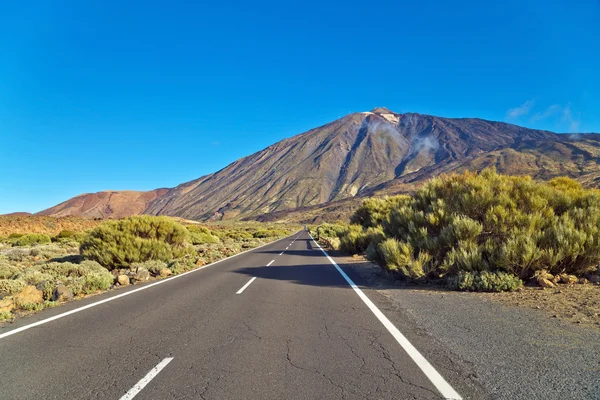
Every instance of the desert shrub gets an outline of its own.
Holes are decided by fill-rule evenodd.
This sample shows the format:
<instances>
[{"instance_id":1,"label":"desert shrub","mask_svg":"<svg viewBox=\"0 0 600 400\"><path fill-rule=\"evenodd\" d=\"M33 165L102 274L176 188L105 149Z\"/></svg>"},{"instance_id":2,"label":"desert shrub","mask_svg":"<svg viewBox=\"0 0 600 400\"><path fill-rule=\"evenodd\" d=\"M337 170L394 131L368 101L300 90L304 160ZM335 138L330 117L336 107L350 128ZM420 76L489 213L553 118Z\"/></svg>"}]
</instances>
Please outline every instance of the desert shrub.
<instances>
[{"instance_id":1,"label":"desert shrub","mask_svg":"<svg viewBox=\"0 0 600 400\"><path fill-rule=\"evenodd\" d=\"M351 254L357 254L364 253L367 249L370 243L378 244L384 240L385 236L381 227L370 227L367 229L363 229L362 225L349 225L346 230L339 233L340 243L340 249Z\"/></svg>"},{"instance_id":2,"label":"desert shrub","mask_svg":"<svg viewBox=\"0 0 600 400\"><path fill-rule=\"evenodd\" d=\"M43 281L36 285L36 287L40 290L42 290L43 298L46 301L51 301L55 289L57 285L55 281L45 280L47 281Z\"/></svg>"},{"instance_id":3,"label":"desert shrub","mask_svg":"<svg viewBox=\"0 0 600 400\"><path fill-rule=\"evenodd\" d=\"M14 246L30 246L32 245L49 243L51 242L49 235L32 233L22 236L18 238L13 242Z\"/></svg>"},{"instance_id":4,"label":"desert shrub","mask_svg":"<svg viewBox=\"0 0 600 400\"><path fill-rule=\"evenodd\" d=\"M600 197L597 190L584 190L578 183L567 178L556 179L546 183L536 182L527 177L503 176L489 169L479 174L467 173L436 178L415 193L410 201L405 201L392 207L383 222L384 231L387 236L409 244L415 249L415 254L425 251L432 256L436 274L440 276L456 274L460 271L504 271L525 279L531 277L535 271L543 268L553 273L567 272L582 275L600 262Z\"/></svg>"},{"instance_id":5,"label":"desert shrub","mask_svg":"<svg viewBox=\"0 0 600 400\"><path fill-rule=\"evenodd\" d=\"M220 242L220 238L216 236L209 233L197 232L190 232L190 242L195 245L197 245L207 243L216 243Z\"/></svg>"},{"instance_id":6,"label":"desert shrub","mask_svg":"<svg viewBox=\"0 0 600 400\"><path fill-rule=\"evenodd\" d=\"M174 275L180 274L193 269L196 268L196 264L194 262L191 258L183 258L181 259L175 260L169 263L167 267Z\"/></svg>"},{"instance_id":7,"label":"desert shrub","mask_svg":"<svg viewBox=\"0 0 600 400\"><path fill-rule=\"evenodd\" d=\"M31 248L28 254L33 257L37 257L43 259L49 259L64 256L67 254L67 250L64 248L56 244L49 244L45 245L42 245Z\"/></svg>"},{"instance_id":8,"label":"desert shrub","mask_svg":"<svg viewBox=\"0 0 600 400\"><path fill-rule=\"evenodd\" d=\"M105 268L95 261L87 260L79 264L68 262L52 262L32 267L26 273L33 274L32 270L40 274L47 275L46 280L55 284L58 280L63 283L72 290L74 295L94 293L99 290L106 290L113 284L114 276ZM43 298L47 299L45 293Z\"/></svg>"},{"instance_id":9,"label":"desert shrub","mask_svg":"<svg viewBox=\"0 0 600 400\"><path fill-rule=\"evenodd\" d=\"M26 285L26 282L18 279L0 279L0 295L10 295L21 292Z\"/></svg>"},{"instance_id":10,"label":"desert shrub","mask_svg":"<svg viewBox=\"0 0 600 400\"><path fill-rule=\"evenodd\" d=\"M448 287L454 290L479 291L491 292L512 291L522 286L522 281L517 277L515 275L503 272L491 272L487 271L477 272L461 271L454 275L449 277L446 282Z\"/></svg>"},{"instance_id":11,"label":"desert shrub","mask_svg":"<svg viewBox=\"0 0 600 400\"><path fill-rule=\"evenodd\" d=\"M26 260L30 259L31 254L30 253L30 249L26 248L10 248L10 249L4 252L4 256L10 261L15 262L22 262Z\"/></svg>"},{"instance_id":12,"label":"desert shrub","mask_svg":"<svg viewBox=\"0 0 600 400\"><path fill-rule=\"evenodd\" d=\"M36 269L37 268L28 268L17 275L17 279L24 281L29 285L36 286L42 282L47 281L54 280L53 276L49 274Z\"/></svg>"},{"instance_id":13,"label":"desert shrub","mask_svg":"<svg viewBox=\"0 0 600 400\"><path fill-rule=\"evenodd\" d=\"M378 245L376 250L378 254L375 258L382 261L384 266L389 270L399 273L402 277L416 280L424 277L428 271L427 264L431 259L429 255L425 252L420 252L417 257L414 256L415 251L409 243L401 242L393 238L384 240Z\"/></svg>"},{"instance_id":14,"label":"desert shrub","mask_svg":"<svg viewBox=\"0 0 600 400\"><path fill-rule=\"evenodd\" d=\"M114 281L113 275L108 271L105 268L104 271L98 271L90 273L85 276L85 280L83 286L83 293L88 294L93 293L100 290L106 290L111 287Z\"/></svg>"},{"instance_id":15,"label":"desert shrub","mask_svg":"<svg viewBox=\"0 0 600 400\"><path fill-rule=\"evenodd\" d=\"M0 261L0 279L10 279L19 274L20 270L19 268L11 265L7 263L3 262Z\"/></svg>"},{"instance_id":16,"label":"desert shrub","mask_svg":"<svg viewBox=\"0 0 600 400\"><path fill-rule=\"evenodd\" d=\"M397 196L379 198L375 197L364 200L352 216L350 220L351 224L357 224L362 226L365 228L380 226L386 218L390 208L410 201L410 197L405 195L401 195Z\"/></svg>"},{"instance_id":17,"label":"desert shrub","mask_svg":"<svg viewBox=\"0 0 600 400\"><path fill-rule=\"evenodd\" d=\"M0 311L0 321L4 321L12 319L13 315L11 312L7 311Z\"/></svg>"},{"instance_id":18,"label":"desert shrub","mask_svg":"<svg viewBox=\"0 0 600 400\"><path fill-rule=\"evenodd\" d=\"M8 237L8 239L12 240L20 238L23 236L24 236L24 234L16 233L11 233Z\"/></svg>"},{"instance_id":19,"label":"desert shrub","mask_svg":"<svg viewBox=\"0 0 600 400\"><path fill-rule=\"evenodd\" d=\"M167 261L184 256L192 250L188 244L189 236L188 230L180 224L166 217L142 216L137 216L115 221L105 222L90 232L81 245L81 254L88 258L96 261L110 269L150 260L158 260Z\"/></svg>"},{"instance_id":20,"label":"desert shrub","mask_svg":"<svg viewBox=\"0 0 600 400\"><path fill-rule=\"evenodd\" d=\"M137 268L141 267L147 269L151 274L156 275L154 276L160 275L160 271L165 268L167 268L167 263L163 261L157 260L152 260L141 263L133 263L129 268L133 271L137 270Z\"/></svg>"},{"instance_id":21,"label":"desert shrub","mask_svg":"<svg viewBox=\"0 0 600 400\"><path fill-rule=\"evenodd\" d=\"M207 243L218 243L222 240L220 237L213 234L208 228L204 226L194 225L185 226L190 233L190 242L195 245Z\"/></svg>"},{"instance_id":22,"label":"desert shrub","mask_svg":"<svg viewBox=\"0 0 600 400\"><path fill-rule=\"evenodd\" d=\"M62 230L56 235L52 238L54 242L55 241L59 241L62 239L73 239L76 237L76 233L74 231L66 230Z\"/></svg>"},{"instance_id":23,"label":"desert shrub","mask_svg":"<svg viewBox=\"0 0 600 400\"><path fill-rule=\"evenodd\" d=\"M336 224L322 223L324 224L318 225L314 233L316 240L320 240L323 238L333 238L340 237L347 229L345 225L340 224Z\"/></svg>"}]
</instances>

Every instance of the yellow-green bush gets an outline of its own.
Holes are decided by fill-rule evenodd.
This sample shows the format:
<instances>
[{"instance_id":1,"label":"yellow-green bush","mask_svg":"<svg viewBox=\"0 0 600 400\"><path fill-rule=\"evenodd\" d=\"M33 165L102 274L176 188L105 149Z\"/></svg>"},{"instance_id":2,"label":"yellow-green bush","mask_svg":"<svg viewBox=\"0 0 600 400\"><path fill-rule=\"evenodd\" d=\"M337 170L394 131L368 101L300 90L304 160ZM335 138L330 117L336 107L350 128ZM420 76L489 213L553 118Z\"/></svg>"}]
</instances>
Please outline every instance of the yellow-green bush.
<instances>
[{"instance_id":1,"label":"yellow-green bush","mask_svg":"<svg viewBox=\"0 0 600 400\"><path fill-rule=\"evenodd\" d=\"M447 280L447 286L451 289L458 290L494 292L507 291L513 291L522 286L522 282L519 278L512 274L498 271L494 272L485 271L479 272L460 271L457 275L450 276Z\"/></svg>"},{"instance_id":2,"label":"yellow-green bush","mask_svg":"<svg viewBox=\"0 0 600 400\"><path fill-rule=\"evenodd\" d=\"M0 296L9 295L18 293L26 286L26 282L22 280L18 279L0 279Z\"/></svg>"},{"instance_id":3,"label":"yellow-green bush","mask_svg":"<svg viewBox=\"0 0 600 400\"><path fill-rule=\"evenodd\" d=\"M480 290L493 290L503 286L493 279L507 280L501 271L520 279L529 279L537 270L545 269L553 274L564 273L581 275L596 268L600 260L600 195L598 190L586 190L577 182L568 178L557 178L547 182L537 182L528 177L507 176L498 174L491 168L478 173L454 174L433 179L410 197L371 199L364 202L352 218L353 222L360 223L364 229L381 222L386 239L396 239L376 245L369 242L366 247L367 257L390 269L410 278L425 276L435 277L456 276L462 272L470 272L462 280L473 279L479 283L473 285ZM357 226L347 229L347 246L341 246L354 251L362 249L365 230L361 233Z\"/></svg>"},{"instance_id":4,"label":"yellow-green bush","mask_svg":"<svg viewBox=\"0 0 600 400\"><path fill-rule=\"evenodd\" d=\"M353 224L361 225L366 228L380 226L386 218L390 210L393 206L397 206L406 203L410 202L410 196L404 195L398 195L400 196L385 197L381 198L377 197L369 198L363 201L359 207L352 216L350 222Z\"/></svg>"},{"instance_id":5,"label":"yellow-green bush","mask_svg":"<svg viewBox=\"0 0 600 400\"><path fill-rule=\"evenodd\" d=\"M338 236L340 240L340 249L351 254L357 254L364 253L367 249L370 243L374 243L377 244L383 241L385 238L383 231L380 227L370 227L365 230L361 225L353 225L348 226L345 230L338 232Z\"/></svg>"},{"instance_id":6,"label":"yellow-green bush","mask_svg":"<svg viewBox=\"0 0 600 400\"><path fill-rule=\"evenodd\" d=\"M5 262L0 261L0 279L10 279L17 275L20 271L20 269Z\"/></svg>"},{"instance_id":7,"label":"yellow-green bush","mask_svg":"<svg viewBox=\"0 0 600 400\"><path fill-rule=\"evenodd\" d=\"M193 225L185 226L190 233L190 242L195 245L207 243L216 243L220 242L220 238L214 234L207 228L203 226Z\"/></svg>"},{"instance_id":8,"label":"yellow-green bush","mask_svg":"<svg viewBox=\"0 0 600 400\"><path fill-rule=\"evenodd\" d=\"M52 241L48 235L42 234L33 233L31 234L24 235L15 239L13 243L14 246L30 246L32 245L49 243Z\"/></svg>"},{"instance_id":9,"label":"yellow-green bush","mask_svg":"<svg viewBox=\"0 0 600 400\"><path fill-rule=\"evenodd\" d=\"M183 256L193 250L189 247L189 232L184 226L166 217L142 216L137 216L115 221L109 221L103 223L90 232L81 245L81 255L98 262L109 269L131 265L132 263L153 260L169 261Z\"/></svg>"}]
</instances>

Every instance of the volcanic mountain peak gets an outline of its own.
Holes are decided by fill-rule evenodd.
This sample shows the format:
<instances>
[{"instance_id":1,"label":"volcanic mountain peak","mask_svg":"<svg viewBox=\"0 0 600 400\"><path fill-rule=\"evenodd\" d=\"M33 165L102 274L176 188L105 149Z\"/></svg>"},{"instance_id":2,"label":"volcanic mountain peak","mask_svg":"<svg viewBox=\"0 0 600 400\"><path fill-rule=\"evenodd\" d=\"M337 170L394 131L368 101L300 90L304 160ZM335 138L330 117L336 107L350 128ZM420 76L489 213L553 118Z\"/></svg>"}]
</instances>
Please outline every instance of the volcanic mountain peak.
<instances>
[{"instance_id":1,"label":"volcanic mountain peak","mask_svg":"<svg viewBox=\"0 0 600 400\"><path fill-rule=\"evenodd\" d=\"M62 204L44 212L48 214L71 214L104 217L114 217L133 212L175 216L197 220L239 218L251 218L266 214L303 207L317 206L358 196L404 192L440 173L495 166L500 172L524 173L543 178L561 175L579 176L586 173L588 185L596 185L594 171L600 172L600 141L597 135L583 135L576 139L546 131L534 130L504 123L471 118L444 118L414 113L396 113L384 107L378 107L369 112L353 113L314 129L276 143L256 153L233 162L221 170L170 189L122 196L113 193L111 201L97 194L76 197L67 208Z\"/></svg>"}]
</instances>

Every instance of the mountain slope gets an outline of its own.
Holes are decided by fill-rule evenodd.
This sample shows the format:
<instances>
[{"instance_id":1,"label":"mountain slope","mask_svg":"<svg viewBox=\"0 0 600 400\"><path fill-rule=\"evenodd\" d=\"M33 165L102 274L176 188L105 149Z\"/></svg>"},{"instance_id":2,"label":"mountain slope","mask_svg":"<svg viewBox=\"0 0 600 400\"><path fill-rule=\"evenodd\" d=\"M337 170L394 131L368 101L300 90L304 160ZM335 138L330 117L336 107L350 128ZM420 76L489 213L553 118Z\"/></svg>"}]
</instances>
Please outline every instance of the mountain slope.
<instances>
[{"instance_id":1,"label":"mountain slope","mask_svg":"<svg viewBox=\"0 0 600 400\"><path fill-rule=\"evenodd\" d=\"M168 189L157 189L148 192L132 191L107 191L95 193L79 195L55 206L37 213L37 215L61 217L68 216L80 216L94 218L119 218L143 213L151 201L165 194Z\"/></svg>"},{"instance_id":2,"label":"mountain slope","mask_svg":"<svg viewBox=\"0 0 600 400\"><path fill-rule=\"evenodd\" d=\"M174 188L147 192L105 192L79 196L41 213L45 215L82 215L104 218L143 213L174 216L197 220L242 218L285 219L292 213L295 219L302 218L302 209L316 218L319 210L327 210L327 215L344 216L360 196L392 194L410 191L430 178L442 173L481 169L493 165L502 173L529 174L540 180L562 175L580 178L586 185L597 186L600 181L600 135L594 134L572 136L525 128L510 124L471 118L452 119L412 113L398 114L384 108L377 108L369 112L353 113L330 123L277 143L231 164L217 172L180 185Z\"/></svg>"},{"instance_id":3,"label":"mountain slope","mask_svg":"<svg viewBox=\"0 0 600 400\"><path fill-rule=\"evenodd\" d=\"M237 161L218 172L178 186L150 204L147 213L173 215L194 219L250 217L301 207L312 206L370 193L391 183L395 185L406 183L404 177L412 177L418 182L421 175L429 176L439 171L456 169L459 161L473 160L492 151L520 146L524 141L553 142L560 139L558 135L551 132L532 130L513 125L476 119L451 119L415 114L396 114L382 107L369 112L352 114L323 126L275 144L257 153Z\"/></svg>"}]
</instances>

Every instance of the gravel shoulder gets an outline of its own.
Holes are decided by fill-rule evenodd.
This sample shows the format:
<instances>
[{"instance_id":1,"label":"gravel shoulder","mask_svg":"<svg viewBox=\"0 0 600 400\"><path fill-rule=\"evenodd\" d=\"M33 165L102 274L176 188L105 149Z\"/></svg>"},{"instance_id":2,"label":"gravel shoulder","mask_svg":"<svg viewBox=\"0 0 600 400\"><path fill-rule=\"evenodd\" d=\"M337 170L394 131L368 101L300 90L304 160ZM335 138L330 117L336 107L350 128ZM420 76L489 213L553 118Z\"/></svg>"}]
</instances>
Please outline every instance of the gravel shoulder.
<instances>
[{"instance_id":1,"label":"gravel shoulder","mask_svg":"<svg viewBox=\"0 0 600 400\"><path fill-rule=\"evenodd\" d=\"M573 288L541 291L534 289L528 289L516 294L489 294L447 291L440 288L408 285L390 280L379 267L367 261L337 254L335 259L345 268L349 268L363 279L362 283L382 294L404 311L413 324L424 331L463 362L472 365L476 380L487 390L494 399L600 399L600 331L594 317L600 310L596 302L597 286L589 285L585 289ZM557 311L561 301L571 306L565 312ZM577 302L588 301L583 308Z\"/></svg>"}]
</instances>

